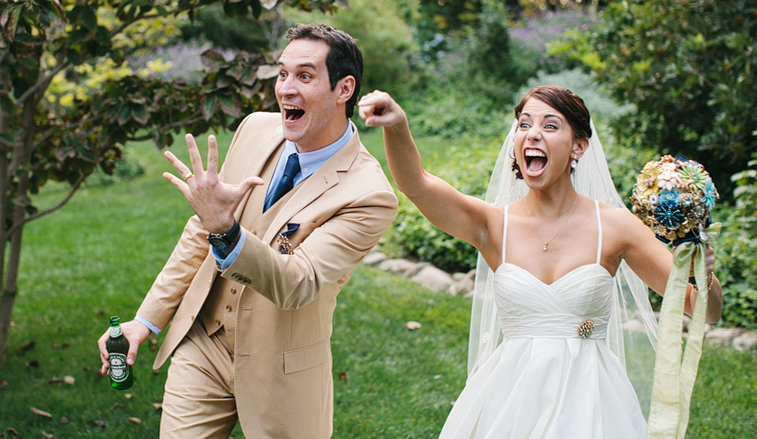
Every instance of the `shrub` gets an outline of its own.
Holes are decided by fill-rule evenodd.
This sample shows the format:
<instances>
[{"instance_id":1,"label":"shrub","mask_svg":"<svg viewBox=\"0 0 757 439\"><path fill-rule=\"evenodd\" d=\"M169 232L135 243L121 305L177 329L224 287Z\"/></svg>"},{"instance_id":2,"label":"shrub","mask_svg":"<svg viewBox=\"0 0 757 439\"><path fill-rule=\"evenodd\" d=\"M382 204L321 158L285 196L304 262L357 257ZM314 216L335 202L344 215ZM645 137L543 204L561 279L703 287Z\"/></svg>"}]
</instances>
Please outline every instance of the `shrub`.
<instances>
[{"instance_id":1,"label":"shrub","mask_svg":"<svg viewBox=\"0 0 757 439\"><path fill-rule=\"evenodd\" d=\"M429 93L410 100L404 105L407 113L413 116L414 123L412 128L415 133L431 136L438 136L453 139L459 139L466 136L487 139L502 138L505 125L509 128L512 117L511 106L506 104L505 108L510 107L510 113L500 110L488 110L489 103L478 95L461 86L450 85L437 88Z\"/></svg>"},{"instance_id":2,"label":"shrub","mask_svg":"<svg viewBox=\"0 0 757 439\"><path fill-rule=\"evenodd\" d=\"M755 260L757 256L757 160L749 161L750 168L733 175L732 180L735 186L734 194L735 204L722 210L724 228L715 248L718 265L717 270L719 278L723 284L724 307L723 312L724 323L751 329L757 328L757 264Z\"/></svg>"},{"instance_id":3,"label":"shrub","mask_svg":"<svg viewBox=\"0 0 757 439\"><path fill-rule=\"evenodd\" d=\"M559 40L567 30L580 29L580 32L586 32L590 30L595 22L590 15L584 11L575 9L556 11L549 11L540 15L533 15L518 25L514 25L510 32L510 38L520 45L521 50L526 49L536 53L535 61L541 69L558 72L562 71L565 67L559 58L546 55L547 47L554 42Z\"/></svg>"},{"instance_id":4,"label":"shrub","mask_svg":"<svg viewBox=\"0 0 757 439\"><path fill-rule=\"evenodd\" d=\"M225 13L223 5L215 4L199 9L196 13L193 22L185 22L181 28L182 38L186 41L193 40L208 41L213 46L228 49L239 49L248 51L254 48L263 48L270 51L269 42L266 33L267 24L264 20L273 14L269 12L265 13L261 20L254 20L249 17L230 17Z\"/></svg>"},{"instance_id":5,"label":"shrub","mask_svg":"<svg viewBox=\"0 0 757 439\"><path fill-rule=\"evenodd\" d=\"M112 184L117 181L129 181L137 178L145 174L145 169L138 159L134 157L134 153L130 150L126 150L117 164L112 174L108 174L99 167L87 181L87 183L93 186L106 186Z\"/></svg>"},{"instance_id":6,"label":"shrub","mask_svg":"<svg viewBox=\"0 0 757 439\"><path fill-rule=\"evenodd\" d=\"M449 272L468 271L475 267L477 251L470 245L441 231L431 224L405 196L400 195L398 213L393 226L392 232L388 234L385 247L393 249L398 257L411 258L428 262L439 268ZM446 181L465 194L483 198L489 182L491 171L500 148L498 143L484 144L474 142L470 145L453 147L442 159L436 154L425 164L428 170Z\"/></svg>"},{"instance_id":7,"label":"shrub","mask_svg":"<svg viewBox=\"0 0 757 439\"><path fill-rule=\"evenodd\" d=\"M757 4L752 0L719 1L715 0L684 1L672 0L630 0L613 2L603 10L601 21L589 33L576 29L569 32L569 38L550 47L550 54L563 56L584 66L622 102L635 103L637 111L627 114L615 123L618 135L639 145L657 147L662 153L683 154L706 165L723 198L730 199L732 184L728 177L744 169L750 155L757 147L757 113L753 111L757 102L757 59L754 55L754 42L757 37Z\"/></svg>"}]
</instances>

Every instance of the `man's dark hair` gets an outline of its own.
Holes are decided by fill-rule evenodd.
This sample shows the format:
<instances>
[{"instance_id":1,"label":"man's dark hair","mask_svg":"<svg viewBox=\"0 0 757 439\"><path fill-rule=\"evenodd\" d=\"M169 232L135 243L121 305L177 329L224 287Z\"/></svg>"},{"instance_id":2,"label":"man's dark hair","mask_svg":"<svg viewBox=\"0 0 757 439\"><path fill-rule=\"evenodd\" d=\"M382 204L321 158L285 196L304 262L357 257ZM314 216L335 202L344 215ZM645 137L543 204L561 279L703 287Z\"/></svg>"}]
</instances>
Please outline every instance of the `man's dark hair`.
<instances>
[{"instance_id":1,"label":"man's dark hair","mask_svg":"<svg viewBox=\"0 0 757 439\"><path fill-rule=\"evenodd\" d=\"M355 78L355 90L346 104L346 115L348 119L353 116L360 90L363 70L363 62L362 55L354 39L346 33L327 25L319 24L298 24L288 30L286 37L288 41L303 39L322 41L329 45L329 51L326 58L326 64L329 75L331 89L334 90L339 80L350 75Z\"/></svg>"}]
</instances>

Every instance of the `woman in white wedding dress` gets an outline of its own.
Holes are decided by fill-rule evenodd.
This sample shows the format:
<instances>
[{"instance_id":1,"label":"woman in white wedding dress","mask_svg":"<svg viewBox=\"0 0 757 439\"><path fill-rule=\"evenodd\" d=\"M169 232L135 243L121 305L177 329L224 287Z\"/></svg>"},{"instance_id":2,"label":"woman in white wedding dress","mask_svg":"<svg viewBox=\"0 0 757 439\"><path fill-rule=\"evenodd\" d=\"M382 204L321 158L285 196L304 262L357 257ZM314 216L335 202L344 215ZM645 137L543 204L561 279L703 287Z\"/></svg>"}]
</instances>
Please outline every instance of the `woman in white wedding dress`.
<instances>
[{"instance_id":1,"label":"woman in white wedding dress","mask_svg":"<svg viewBox=\"0 0 757 439\"><path fill-rule=\"evenodd\" d=\"M376 91L362 97L358 111L368 126L383 126L387 161L399 189L440 229L473 245L480 253L473 310L468 382L453 407L441 433L441 438L459 439L530 438L644 438L646 423L636 390L627 376L624 340L619 322L627 301L621 290L632 291L653 340L655 323L646 296L646 289L634 275L662 295L672 266L672 254L639 219L623 207L606 170L606 163L583 100L568 90L554 85L532 89L515 109L515 121L493 173L487 202L464 194L424 170L404 112L388 94ZM722 293L716 277L713 281L706 316L708 322L718 322L722 308ZM690 314L696 290L692 286L687 294L686 310ZM708 275L713 271L714 255L708 247L707 262Z\"/></svg>"}]
</instances>

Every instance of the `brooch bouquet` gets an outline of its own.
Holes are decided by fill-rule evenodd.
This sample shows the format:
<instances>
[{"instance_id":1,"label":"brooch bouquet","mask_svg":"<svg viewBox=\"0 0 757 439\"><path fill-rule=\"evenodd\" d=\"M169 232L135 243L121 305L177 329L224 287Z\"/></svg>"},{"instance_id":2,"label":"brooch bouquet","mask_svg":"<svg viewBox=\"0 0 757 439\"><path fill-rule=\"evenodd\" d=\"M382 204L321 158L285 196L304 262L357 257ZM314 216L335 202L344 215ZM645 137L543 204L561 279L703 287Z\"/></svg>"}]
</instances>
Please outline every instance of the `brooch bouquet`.
<instances>
[{"instance_id":1,"label":"brooch bouquet","mask_svg":"<svg viewBox=\"0 0 757 439\"><path fill-rule=\"evenodd\" d=\"M666 243L672 242L676 245L688 241L707 241L708 237L705 230L709 225L709 215L719 195L709 174L700 163L681 156L675 158L667 154L658 161L651 161L646 164L637 178L631 198L634 212L647 226L651 228L659 239Z\"/></svg>"},{"instance_id":2,"label":"brooch bouquet","mask_svg":"<svg viewBox=\"0 0 757 439\"><path fill-rule=\"evenodd\" d=\"M713 276L706 273L705 251L709 240L717 234L721 224L710 224L710 213L719 195L709 175L702 165L683 156L673 157L667 154L658 161L651 161L646 164L637 178L631 197L634 213L665 243L673 242L673 264L666 288L660 313L651 404L646 439L684 439L688 424L691 398L701 356L707 301ZM682 322L689 282L698 287L692 319L689 325L685 352L683 350Z\"/></svg>"}]
</instances>

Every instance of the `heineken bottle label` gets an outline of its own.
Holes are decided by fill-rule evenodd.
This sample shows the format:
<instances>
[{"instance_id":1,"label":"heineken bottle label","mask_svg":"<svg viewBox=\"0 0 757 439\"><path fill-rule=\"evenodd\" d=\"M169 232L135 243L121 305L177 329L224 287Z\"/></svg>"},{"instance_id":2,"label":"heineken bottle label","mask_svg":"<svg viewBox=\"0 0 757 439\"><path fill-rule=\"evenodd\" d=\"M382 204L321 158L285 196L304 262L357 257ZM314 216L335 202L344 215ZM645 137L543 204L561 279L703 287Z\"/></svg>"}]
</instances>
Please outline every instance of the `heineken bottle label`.
<instances>
[{"instance_id":1,"label":"heineken bottle label","mask_svg":"<svg viewBox=\"0 0 757 439\"><path fill-rule=\"evenodd\" d=\"M109 364L110 366L109 371L110 377L113 381L117 382L121 382L125 381L128 377L128 366L126 360L126 355L119 353L109 353Z\"/></svg>"},{"instance_id":2,"label":"heineken bottle label","mask_svg":"<svg viewBox=\"0 0 757 439\"><path fill-rule=\"evenodd\" d=\"M121 335L122 333L121 327L120 326L116 326L114 327L110 327L109 330L109 334L111 338L115 338Z\"/></svg>"}]
</instances>

